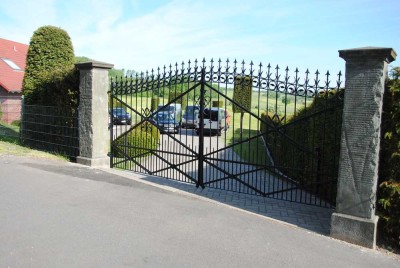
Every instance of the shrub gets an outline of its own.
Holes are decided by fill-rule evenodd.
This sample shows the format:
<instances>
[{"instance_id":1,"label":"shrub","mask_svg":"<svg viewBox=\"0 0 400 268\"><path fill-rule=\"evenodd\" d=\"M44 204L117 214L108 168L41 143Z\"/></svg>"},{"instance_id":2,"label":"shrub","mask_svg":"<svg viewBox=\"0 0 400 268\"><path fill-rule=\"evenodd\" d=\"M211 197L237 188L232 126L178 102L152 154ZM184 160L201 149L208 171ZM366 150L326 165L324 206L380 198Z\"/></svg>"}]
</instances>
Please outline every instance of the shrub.
<instances>
[{"instance_id":1,"label":"shrub","mask_svg":"<svg viewBox=\"0 0 400 268\"><path fill-rule=\"evenodd\" d=\"M381 183L379 187L380 195L383 197L377 201L378 209L380 213L379 230L383 232L385 240L390 244L399 248L400 248L400 182L388 181Z\"/></svg>"},{"instance_id":2,"label":"shrub","mask_svg":"<svg viewBox=\"0 0 400 268\"><path fill-rule=\"evenodd\" d=\"M217 107L222 108L224 103L223 101L212 101L212 107Z\"/></svg>"},{"instance_id":3,"label":"shrub","mask_svg":"<svg viewBox=\"0 0 400 268\"><path fill-rule=\"evenodd\" d=\"M177 100L172 103L177 103L181 104L181 109L184 110L185 110L186 107L188 102L187 98L187 94L185 94L181 96L182 92L178 90L172 90L169 92L169 96L168 98L170 103L173 99L174 99L180 96Z\"/></svg>"},{"instance_id":4,"label":"shrub","mask_svg":"<svg viewBox=\"0 0 400 268\"><path fill-rule=\"evenodd\" d=\"M151 100L151 111L155 111L157 108L160 102L160 99L157 97L153 97Z\"/></svg>"},{"instance_id":5,"label":"shrub","mask_svg":"<svg viewBox=\"0 0 400 268\"><path fill-rule=\"evenodd\" d=\"M386 90L384 96L382 122L382 127L381 146L379 168L379 180L377 213L380 217L379 228L379 236L393 246L400 248L400 184L400 96L400 67L392 69L386 84Z\"/></svg>"},{"instance_id":6,"label":"shrub","mask_svg":"<svg viewBox=\"0 0 400 268\"><path fill-rule=\"evenodd\" d=\"M275 167L279 168L282 172L302 185L308 190L318 195L322 198L329 202L334 203L336 194L336 181L338 174L338 169L340 146L341 124L342 109L341 102L341 97L342 91L331 91L330 94L322 94L314 98L313 102L310 106L299 111L296 115L291 118L284 118L270 112L266 112L262 114L262 118L267 124L261 123L260 127L261 131L266 132L264 136L266 142L274 161Z\"/></svg>"},{"instance_id":7,"label":"shrub","mask_svg":"<svg viewBox=\"0 0 400 268\"><path fill-rule=\"evenodd\" d=\"M399 77L400 73L400 68L393 68L394 75L392 75L393 79L388 80L386 84L386 90L384 96L382 122L382 128L381 147L379 169L379 176L380 182L391 180L396 181L400 181L400 158L400 81Z\"/></svg>"},{"instance_id":8,"label":"shrub","mask_svg":"<svg viewBox=\"0 0 400 268\"><path fill-rule=\"evenodd\" d=\"M147 132L141 128L136 128L131 131L127 134L121 136L116 139L115 144L117 147L114 151L114 156L124 158L126 155L133 158L139 157L143 157L150 154L151 150L155 150L158 145L158 141L151 132Z\"/></svg>"},{"instance_id":9,"label":"shrub","mask_svg":"<svg viewBox=\"0 0 400 268\"><path fill-rule=\"evenodd\" d=\"M142 131L143 131L151 135L152 138L158 143L158 142L160 138L160 132L158 128L154 125L149 122L144 122L141 126Z\"/></svg>"},{"instance_id":10,"label":"shrub","mask_svg":"<svg viewBox=\"0 0 400 268\"><path fill-rule=\"evenodd\" d=\"M12 122L11 125L14 126L20 127L21 125L21 121L20 120L16 120Z\"/></svg>"},{"instance_id":11,"label":"shrub","mask_svg":"<svg viewBox=\"0 0 400 268\"><path fill-rule=\"evenodd\" d=\"M77 73L74 69L74 53L72 44L69 36L65 30L52 26L44 26L37 29L31 38L27 56L25 73L23 81L23 93L25 97L25 104L32 104L53 106L66 103L77 106L78 98L78 84Z\"/></svg>"},{"instance_id":12,"label":"shrub","mask_svg":"<svg viewBox=\"0 0 400 268\"><path fill-rule=\"evenodd\" d=\"M233 105L233 112L236 113L243 113L251 110L252 92L252 81L250 76L236 76L235 79L233 98L233 101L240 105L244 107L244 109L236 105Z\"/></svg>"}]
</instances>

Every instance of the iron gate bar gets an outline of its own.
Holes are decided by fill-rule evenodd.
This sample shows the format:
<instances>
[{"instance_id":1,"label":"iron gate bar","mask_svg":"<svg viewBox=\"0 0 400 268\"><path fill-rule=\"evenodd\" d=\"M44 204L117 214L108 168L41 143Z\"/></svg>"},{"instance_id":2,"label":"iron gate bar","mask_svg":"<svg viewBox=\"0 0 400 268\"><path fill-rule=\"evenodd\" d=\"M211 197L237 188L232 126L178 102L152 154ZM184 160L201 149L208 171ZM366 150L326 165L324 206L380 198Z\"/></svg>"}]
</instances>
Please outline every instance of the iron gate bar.
<instances>
[{"instance_id":1,"label":"iron gate bar","mask_svg":"<svg viewBox=\"0 0 400 268\"><path fill-rule=\"evenodd\" d=\"M119 148L115 146L114 147L115 149L120 151L125 156L125 160L119 161L121 162L114 163L114 165L126 162L128 160L133 162L139 166L144 170L150 174L154 174L170 168L172 167L173 168L194 182L197 182L197 180L185 173L177 167L194 161L196 160L191 160L177 165L173 164L157 154L154 150L144 153L143 153L134 157L139 157L147 155L149 153L157 157L163 161L168 164L169 167L160 170L152 171L149 170L140 163L130 156L125 154L124 151L119 150ZM196 157L196 155L186 155L192 157ZM145 148L135 147L141 149L147 149ZM124 147L128 147L129 149L129 146L121 146Z\"/></svg>"},{"instance_id":2,"label":"iron gate bar","mask_svg":"<svg viewBox=\"0 0 400 268\"><path fill-rule=\"evenodd\" d=\"M170 162L166 160L160 156L156 154L153 154L157 157L162 160L166 163L167 163L169 167L165 168L161 170L158 170L150 172L152 175L168 169L171 168L175 169L176 170L180 173L185 176L189 179L197 184L198 182L198 181L184 172L177 167L182 164L177 165L173 164ZM193 161L189 161L189 163L191 162Z\"/></svg>"},{"instance_id":3,"label":"iron gate bar","mask_svg":"<svg viewBox=\"0 0 400 268\"><path fill-rule=\"evenodd\" d=\"M125 157L126 158L122 161L115 163L113 164L117 164L126 163L127 161L131 161L138 165L146 171L146 172L150 172L151 171L147 169L143 166L138 161L134 160L134 158L130 156L125 154L125 152L122 152L122 153ZM119 150L121 152L118 147L114 147L114 149L118 151ZM146 152L145 154L147 154Z\"/></svg>"},{"instance_id":4,"label":"iron gate bar","mask_svg":"<svg viewBox=\"0 0 400 268\"><path fill-rule=\"evenodd\" d=\"M262 195L265 196L265 194L260 190L247 183L243 181L239 178L235 175L237 174L231 174L206 159L203 160L209 164L209 165L214 167L216 169L227 175L231 178L241 183L249 188ZM211 184L210 182L205 182L204 185Z\"/></svg>"},{"instance_id":5,"label":"iron gate bar","mask_svg":"<svg viewBox=\"0 0 400 268\"><path fill-rule=\"evenodd\" d=\"M205 187L203 179L204 174L203 169L204 159L205 161L204 152L204 111L205 105L204 101L205 97L205 69L204 66L201 70L201 78L200 99L200 106L199 115L200 113L199 124L200 127L199 132L199 142L198 163L198 182L195 187L197 187L201 186L204 190Z\"/></svg>"}]
</instances>

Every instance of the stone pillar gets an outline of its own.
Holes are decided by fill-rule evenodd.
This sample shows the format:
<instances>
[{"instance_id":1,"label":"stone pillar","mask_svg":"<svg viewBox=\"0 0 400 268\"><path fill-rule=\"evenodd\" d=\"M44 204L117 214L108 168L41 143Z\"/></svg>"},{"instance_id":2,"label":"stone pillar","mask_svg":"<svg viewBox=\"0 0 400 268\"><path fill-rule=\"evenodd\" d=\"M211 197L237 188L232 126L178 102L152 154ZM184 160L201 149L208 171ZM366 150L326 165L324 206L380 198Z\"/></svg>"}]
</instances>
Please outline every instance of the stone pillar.
<instances>
[{"instance_id":1,"label":"stone pillar","mask_svg":"<svg viewBox=\"0 0 400 268\"><path fill-rule=\"evenodd\" d=\"M376 242L376 230L378 218L375 214L375 209L380 143L382 104L387 65L396 58L396 52L390 48L380 48L368 47L358 49L340 50L338 55L346 61L345 84L345 91L342 128L336 210L331 219L331 236L355 244L370 248L375 248Z\"/></svg>"},{"instance_id":2,"label":"stone pillar","mask_svg":"<svg viewBox=\"0 0 400 268\"><path fill-rule=\"evenodd\" d=\"M95 167L104 167L109 166L108 150L109 144L108 117L109 119L108 104L108 93L109 85L108 70L112 68L112 64L94 61L81 63L75 65L80 70L80 84L79 88L80 92L79 117L79 155L77 158L77 163Z\"/></svg>"}]
</instances>

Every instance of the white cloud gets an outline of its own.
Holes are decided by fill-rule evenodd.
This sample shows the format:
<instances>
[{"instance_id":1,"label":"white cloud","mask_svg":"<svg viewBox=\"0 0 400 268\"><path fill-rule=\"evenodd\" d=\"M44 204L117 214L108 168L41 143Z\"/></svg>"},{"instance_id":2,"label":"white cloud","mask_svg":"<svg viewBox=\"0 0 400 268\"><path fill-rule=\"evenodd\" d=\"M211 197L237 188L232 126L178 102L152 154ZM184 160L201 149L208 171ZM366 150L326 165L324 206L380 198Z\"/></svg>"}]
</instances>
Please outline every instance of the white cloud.
<instances>
[{"instance_id":1,"label":"white cloud","mask_svg":"<svg viewBox=\"0 0 400 268\"><path fill-rule=\"evenodd\" d=\"M388 37L388 31L398 24L394 16L391 17L390 24L385 27L373 27L379 19L380 25L385 25L382 19L371 16L375 9L372 5L373 1L366 1L371 7L363 9L340 11L345 7L357 5L355 1L327 1L322 4L318 1L286 1L246 0L215 1L175 0L168 1L112 0L71 0L67 1L53 0L0 2L0 24L2 28L1 37L22 42L28 43L33 31L44 25L54 25L63 28L70 34L76 54L115 64L116 68L134 69L138 71L195 59L225 58L243 60L258 63L287 66L291 68L333 70L343 69L344 61L338 57L337 50L368 45L379 45L390 46L399 41L397 36ZM359 12L355 19L352 12ZM360 25L366 26L360 30Z\"/></svg>"},{"instance_id":2,"label":"white cloud","mask_svg":"<svg viewBox=\"0 0 400 268\"><path fill-rule=\"evenodd\" d=\"M124 21L119 20L116 24L104 24L92 34L88 32L73 41L78 45L76 50L79 54L116 64L117 68L144 70L154 68L161 65L184 61L190 59L206 57L223 58L258 56L269 52L267 39L274 37L270 35L246 33L245 29L240 28L241 21L235 21L235 16L245 11L244 6L236 5L230 8L225 7L223 12L217 8L192 1L175 1L159 8L151 13L136 18L132 18ZM232 23L222 22L227 20Z\"/></svg>"}]
</instances>

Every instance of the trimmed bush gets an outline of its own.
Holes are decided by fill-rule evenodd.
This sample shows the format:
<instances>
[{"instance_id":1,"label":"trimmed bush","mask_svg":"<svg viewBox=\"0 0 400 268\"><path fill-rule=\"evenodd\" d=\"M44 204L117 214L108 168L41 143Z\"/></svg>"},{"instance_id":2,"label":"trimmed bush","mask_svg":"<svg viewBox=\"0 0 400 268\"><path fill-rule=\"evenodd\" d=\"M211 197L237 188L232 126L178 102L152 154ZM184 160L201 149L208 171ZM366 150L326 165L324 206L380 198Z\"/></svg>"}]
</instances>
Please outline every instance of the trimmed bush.
<instances>
[{"instance_id":1,"label":"trimmed bush","mask_svg":"<svg viewBox=\"0 0 400 268\"><path fill-rule=\"evenodd\" d=\"M400 78L400 67L392 68L389 78L386 82L386 87L383 104L381 146L379 168L379 180L377 213L380 217L379 225L379 237L388 243L389 245L400 249L400 167Z\"/></svg>"},{"instance_id":2,"label":"trimmed bush","mask_svg":"<svg viewBox=\"0 0 400 268\"><path fill-rule=\"evenodd\" d=\"M116 139L115 144L117 148L114 152L114 156L117 157L123 158L127 156L134 158L147 156L151 150L155 150L158 145L158 141L152 132L152 130L147 132L141 128L136 128L131 131L127 134L121 136Z\"/></svg>"},{"instance_id":3,"label":"trimmed bush","mask_svg":"<svg viewBox=\"0 0 400 268\"><path fill-rule=\"evenodd\" d=\"M20 127L21 125L21 121L20 120L16 120L12 122L11 125L14 126Z\"/></svg>"},{"instance_id":4,"label":"trimmed bush","mask_svg":"<svg viewBox=\"0 0 400 268\"><path fill-rule=\"evenodd\" d=\"M383 232L385 240L391 245L395 246L400 248L400 182L389 181L381 183L379 187L380 195L383 197L377 201L380 219L379 222L379 230Z\"/></svg>"},{"instance_id":5,"label":"trimmed bush","mask_svg":"<svg viewBox=\"0 0 400 268\"><path fill-rule=\"evenodd\" d=\"M144 122L141 126L142 131L143 131L150 134L152 138L153 138L156 140L157 144L160 139L160 132L158 128L154 125L149 122Z\"/></svg>"},{"instance_id":6,"label":"trimmed bush","mask_svg":"<svg viewBox=\"0 0 400 268\"><path fill-rule=\"evenodd\" d=\"M187 95L187 94L180 96L176 101L172 102L181 104L182 111L184 111L186 107L188 102ZM177 90L172 90L169 92L169 96L168 98L169 102L176 98L182 94L182 92Z\"/></svg>"},{"instance_id":7,"label":"trimmed bush","mask_svg":"<svg viewBox=\"0 0 400 268\"><path fill-rule=\"evenodd\" d=\"M261 123L260 128L262 132L267 132L264 136L265 140L274 162L275 166L292 179L305 186L307 190L316 194L325 200L331 203L335 203L336 191L336 181L338 174L338 169L340 145L342 106L341 105L342 101L339 97L342 92L332 91L327 94L320 94L309 107L300 111L291 118L282 118L275 114L267 112L262 114L262 118L266 123Z\"/></svg>"},{"instance_id":8,"label":"trimmed bush","mask_svg":"<svg viewBox=\"0 0 400 268\"><path fill-rule=\"evenodd\" d=\"M155 111L157 108L160 102L160 99L157 97L153 97L151 100L151 111Z\"/></svg>"},{"instance_id":9,"label":"trimmed bush","mask_svg":"<svg viewBox=\"0 0 400 268\"><path fill-rule=\"evenodd\" d=\"M23 81L23 91L25 104L30 105L41 105L54 106L62 104L77 106L78 100L78 75L74 66L74 53L72 44L69 36L66 31L54 26L44 26L37 29L31 38L27 56L25 73Z\"/></svg>"},{"instance_id":10,"label":"trimmed bush","mask_svg":"<svg viewBox=\"0 0 400 268\"><path fill-rule=\"evenodd\" d=\"M222 101L212 101L212 107L217 107L222 108L224 104L224 102Z\"/></svg>"},{"instance_id":11,"label":"trimmed bush","mask_svg":"<svg viewBox=\"0 0 400 268\"><path fill-rule=\"evenodd\" d=\"M234 104L233 107L233 112L236 113L243 113L251 110L252 92L252 81L250 76L236 76L234 86L233 101L239 104L244 107L245 111L240 107Z\"/></svg>"}]
</instances>

